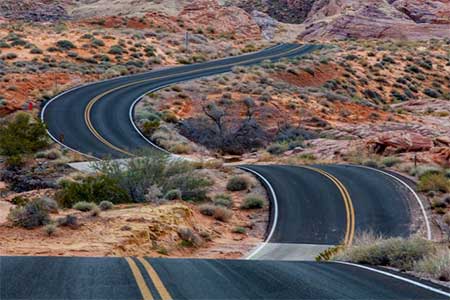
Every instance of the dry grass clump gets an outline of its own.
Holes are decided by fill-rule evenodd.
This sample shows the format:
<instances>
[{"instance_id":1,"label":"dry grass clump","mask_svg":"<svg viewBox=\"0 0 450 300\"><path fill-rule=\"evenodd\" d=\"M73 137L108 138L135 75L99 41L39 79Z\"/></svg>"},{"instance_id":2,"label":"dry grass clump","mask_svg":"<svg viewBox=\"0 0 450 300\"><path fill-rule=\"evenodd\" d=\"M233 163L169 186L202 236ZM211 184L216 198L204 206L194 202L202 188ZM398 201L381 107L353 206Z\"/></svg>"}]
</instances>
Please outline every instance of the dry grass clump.
<instances>
[{"instance_id":1,"label":"dry grass clump","mask_svg":"<svg viewBox=\"0 0 450 300\"><path fill-rule=\"evenodd\" d=\"M373 265L390 266L405 270L412 270L416 262L435 252L436 249L432 242L419 237L403 238L385 238L366 232L356 237L352 246L335 255L334 259L338 260L349 261L357 263Z\"/></svg>"},{"instance_id":2,"label":"dry grass clump","mask_svg":"<svg viewBox=\"0 0 450 300\"><path fill-rule=\"evenodd\" d=\"M425 173L427 174L421 176L419 180L418 188L419 190L424 192L433 191L437 191L447 193L445 192L450 192L450 180L442 173Z\"/></svg>"},{"instance_id":3,"label":"dry grass clump","mask_svg":"<svg viewBox=\"0 0 450 300\"><path fill-rule=\"evenodd\" d=\"M425 273L431 275L432 277L442 281L450 281L450 250L441 249L435 253L428 256L423 259L416 264L414 268L415 272Z\"/></svg>"}]
</instances>

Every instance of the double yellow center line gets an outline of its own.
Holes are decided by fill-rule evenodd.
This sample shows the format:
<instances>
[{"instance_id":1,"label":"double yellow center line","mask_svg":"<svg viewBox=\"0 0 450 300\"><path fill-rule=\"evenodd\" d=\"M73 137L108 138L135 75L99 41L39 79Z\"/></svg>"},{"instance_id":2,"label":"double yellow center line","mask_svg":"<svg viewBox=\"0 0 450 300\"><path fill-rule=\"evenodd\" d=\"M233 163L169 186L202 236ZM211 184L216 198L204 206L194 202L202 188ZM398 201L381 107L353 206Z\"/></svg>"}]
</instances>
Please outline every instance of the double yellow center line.
<instances>
[{"instance_id":1,"label":"double yellow center line","mask_svg":"<svg viewBox=\"0 0 450 300\"><path fill-rule=\"evenodd\" d=\"M172 297L164 285L158 274L148 261L141 257L137 258L137 259L143 266L151 280L157 291L159 295L162 300L172 300ZM155 299L144 278L138 266L134 260L129 257L124 258L127 262L131 270L137 284L141 293L143 300L151 300Z\"/></svg>"},{"instance_id":2,"label":"double yellow center line","mask_svg":"<svg viewBox=\"0 0 450 300\"><path fill-rule=\"evenodd\" d=\"M344 246L351 246L354 236L355 232L355 214L354 209L351 198L348 191L344 185L333 175L321 169L313 167L307 166L301 166L304 168L317 172L326 177L334 183L337 187L341 194L343 198L344 203L346 212L346 231L344 239Z\"/></svg>"},{"instance_id":3,"label":"double yellow center line","mask_svg":"<svg viewBox=\"0 0 450 300\"><path fill-rule=\"evenodd\" d=\"M91 99L85 109L84 114L85 123L92 134L101 142L108 147L124 154L131 157L135 156L134 154L126 150L121 148L114 145L108 141L102 136L98 132L93 125L91 119L91 115L92 107L102 98L109 94L121 89L131 86L136 85L147 82L152 82L152 81L170 78L175 78L180 76L187 75L204 71L219 69L232 66L237 66L253 62L262 61L266 59L280 58L298 50L303 47L303 44L298 46L292 49L277 54L273 54L251 59L244 60L237 63L231 63L217 66L207 67L189 71L147 79L140 80L136 81L113 88L102 93Z\"/></svg>"}]
</instances>

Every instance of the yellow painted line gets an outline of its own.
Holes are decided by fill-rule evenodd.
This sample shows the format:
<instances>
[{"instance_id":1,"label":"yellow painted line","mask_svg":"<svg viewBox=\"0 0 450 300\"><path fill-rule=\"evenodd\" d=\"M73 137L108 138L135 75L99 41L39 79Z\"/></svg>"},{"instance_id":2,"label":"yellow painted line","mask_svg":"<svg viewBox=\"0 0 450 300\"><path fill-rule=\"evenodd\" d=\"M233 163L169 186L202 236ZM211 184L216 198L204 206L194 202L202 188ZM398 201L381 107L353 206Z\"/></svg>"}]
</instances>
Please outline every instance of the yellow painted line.
<instances>
[{"instance_id":1,"label":"yellow painted line","mask_svg":"<svg viewBox=\"0 0 450 300\"><path fill-rule=\"evenodd\" d=\"M155 270L148 261L141 257L137 258L142 264L146 270L161 297L162 300L171 300L173 299L163 283L159 276Z\"/></svg>"},{"instance_id":2,"label":"yellow painted line","mask_svg":"<svg viewBox=\"0 0 450 300\"><path fill-rule=\"evenodd\" d=\"M99 134L92 124L90 117L90 113L94 104L98 101L103 97L111 93L120 89L135 85L146 82L150 82L156 80L194 73L202 71L218 69L225 67L233 66L237 66L254 61L256 61L278 57L282 57L303 47L303 45L300 45L288 51L273 55L269 55L257 58L242 61L238 63L232 63L223 65L204 68L171 75L167 75L159 77L149 79L145 79L137 81L122 85L106 91L92 99L90 101L86 107L84 114L85 122L88 128L95 137L101 142L110 148L129 156L136 156L132 153L116 146L112 144Z\"/></svg>"},{"instance_id":3,"label":"yellow painted line","mask_svg":"<svg viewBox=\"0 0 450 300\"><path fill-rule=\"evenodd\" d=\"M302 167L319 173L326 177L330 180L336 185L340 192L343 198L346 212L346 232L344 240L344 245L349 246L351 245L354 237L355 229L355 214L353 204L349 193L345 186L333 175L323 170L316 168L308 166L300 166Z\"/></svg>"},{"instance_id":4,"label":"yellow painted line","mask_svg":"<svg viewBox=\"0 0 450 300\"><path fill-rule=\"evenodd\" d=\"M136 282L140 290L143 300L152 300L154 299L138 267L131 257L126 257L125 259L128 263L132 272Z\"/></svg>"}]
</instances>

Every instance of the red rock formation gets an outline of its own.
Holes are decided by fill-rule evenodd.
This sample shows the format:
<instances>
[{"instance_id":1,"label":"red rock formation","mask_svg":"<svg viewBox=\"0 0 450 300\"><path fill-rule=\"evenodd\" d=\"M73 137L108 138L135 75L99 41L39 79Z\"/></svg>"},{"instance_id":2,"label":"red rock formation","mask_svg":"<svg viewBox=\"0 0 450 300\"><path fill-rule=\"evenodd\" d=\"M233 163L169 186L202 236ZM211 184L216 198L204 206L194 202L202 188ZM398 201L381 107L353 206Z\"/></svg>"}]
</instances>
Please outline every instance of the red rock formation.
<instances>
[{"instance_id":1,"label":"red rock formation","mask_svg":"<svg viewBox=\"0 0 450 300\"><path fill-rule=\"evenodd\" d=\"M408 152L425 151L430 150L433 146L433 142L431 138L415 133L411 132L399 131L392 131L383 133L367 141L367 146L377 153L382 154L386 152L397 153L404 152Z\"/></svg>"},{"instance_id":2,"label":"red rock formation","mask_svg":"<svg viewBox=\"0 0 450 300\"><path fill-rule=\"evenodd\" d=\"M242 9L232 6L223 7L215 0L197 0L185 6L183 10L178 16L187 23L190 24L195 28L200 28L204 29L211 28L217 33L234 34L240 37L251 38L259 38L261 33L258 25L253 20L251 16Z\"/></svg>"}]
</instances>

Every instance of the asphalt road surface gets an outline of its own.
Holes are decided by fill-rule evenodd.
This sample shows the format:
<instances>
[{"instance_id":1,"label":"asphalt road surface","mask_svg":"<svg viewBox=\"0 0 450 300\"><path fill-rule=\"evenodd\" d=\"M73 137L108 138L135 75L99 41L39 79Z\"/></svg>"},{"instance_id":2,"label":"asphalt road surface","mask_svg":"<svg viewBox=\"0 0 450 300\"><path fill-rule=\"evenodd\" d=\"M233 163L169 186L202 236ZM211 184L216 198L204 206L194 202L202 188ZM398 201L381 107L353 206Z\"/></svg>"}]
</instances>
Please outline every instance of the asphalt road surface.
<instances>
[{"instance_id":1,"label":"asphalt road surface","mask_svg":"<svg viewBox=\"0 0 450 300\"><path fill-rule=\"evenodd\" d=\"M269 59L275 61L281 58L299 56L312 52L320 47L312 45L281 44L261 51L240 56L204 63L164 69L162 70L104 81L71 90L46 104L42 111L41 115L53 138L61 141L67 146L80 152L101 158L108 157L117 158L130 156L128 152L134 153L142 148L151 149L148 143L135 129L130 119L130 109L135 101L142 95L170 84L218 74L231 71L234 66L242 66L256 64ZM98 138L97 133L103 138ZM91 127L95 128L95 134Z\"/></svg>"},{"instance_id":2,"label":"asphalt road surface","mask_svg":"<svg viewBox=\"0 0 450 300\"><path fill-rule=\"evenodd\" d=\"M298 262L265 260L252 261L169 259L82 258L0 257L0 299L235 299L446 299L450 296L405 281L359 267L333 263ZM412 197L393 180L373 171L341 166L294 167L290 166L247 166L263 176L275 193L276 201L272 206L272 218L268 233L267 243L258 248L256 258L273 259L290 259L302 254L307 247L311 255L323 248L340 243L349 244L358 231L372 230L387 236L407 236L410 232ZM133 105L141 95L170 84L231 71L233 66L255 64L267 59L274 60L308 54L320 46L283 44L255 53L201 64L178 67L100 82L71 90L51 101L42 109L42 116L52 136L74 150L100 158L108 157L119 158L132 156L135 151L144 148L160 151L148 143L135 128L131 119Z\"/></svg>"},{"instance_id":3,"label":"asphalt road surface","mask_svg":"<svg viewBox=\"0 0 450 300\"><path fill-rule=\"evenodd\" d=\"M0 262L0 299L5 300L28 299L43 299L50 300L71 299L76 300L125 299L129 300L140 299L300 299L423 299L448 299L447 295L425 289L407 282L357 267L335 263L291 262L262 261L224 260L167 259L144 259L145 263L133 258L134 272L126 258L81 258L41 257L1 257Z\"/></svg>"}]
</instances>

